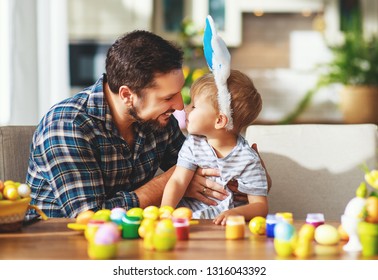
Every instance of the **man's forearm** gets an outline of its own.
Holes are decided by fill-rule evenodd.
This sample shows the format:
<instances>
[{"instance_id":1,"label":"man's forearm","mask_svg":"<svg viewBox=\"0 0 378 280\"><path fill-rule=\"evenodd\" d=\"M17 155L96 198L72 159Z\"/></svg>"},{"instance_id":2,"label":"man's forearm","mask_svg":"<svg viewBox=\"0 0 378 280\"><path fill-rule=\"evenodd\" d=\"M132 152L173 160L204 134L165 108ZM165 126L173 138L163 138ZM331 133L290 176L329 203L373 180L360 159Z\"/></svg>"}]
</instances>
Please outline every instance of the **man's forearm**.
<instances>
[{"instance_id":1,"label":"man's forearm","mask_svg":"<svg viewBox=\"0 0 378 280\"><path fill-rule=\"evenodd\" d=\"M175 167L172 167L167 171L155 177L150 181L135 191L136 195L138 196L139 202L141 208L144 208L151 205L160 206L163 193L166 184L172 174Z\"/></svg>"}]
</instances>

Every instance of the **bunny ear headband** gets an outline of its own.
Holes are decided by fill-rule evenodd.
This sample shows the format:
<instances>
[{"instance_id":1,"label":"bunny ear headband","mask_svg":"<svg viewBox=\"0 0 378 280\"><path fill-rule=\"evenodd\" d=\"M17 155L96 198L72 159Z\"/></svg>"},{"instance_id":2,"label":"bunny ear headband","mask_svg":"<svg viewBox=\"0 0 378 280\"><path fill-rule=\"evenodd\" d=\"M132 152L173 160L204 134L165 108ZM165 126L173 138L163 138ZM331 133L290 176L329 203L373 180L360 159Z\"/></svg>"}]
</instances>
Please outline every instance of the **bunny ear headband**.
<instances>
[{"instance_id":1,"label":"bunny ear headband","mask_svg":"<svg viewBox=\"0 0 378 280\"><path fill-rule=\"evenodd\" d=\"M230 75L230 71L231 57L226 45L222 38L218 35L212 18L209 14L206 19L206 24L204 32L203 42L204 48L204 53L206 61L210 70L213 74L218 91L218 101L219 107L221 112L227 116L228 120L226 127L226 129L231 130L233 127L233 123L231 105L231 95L228 89L227 84L227 80Z\"/></svg>"}]
</instances>

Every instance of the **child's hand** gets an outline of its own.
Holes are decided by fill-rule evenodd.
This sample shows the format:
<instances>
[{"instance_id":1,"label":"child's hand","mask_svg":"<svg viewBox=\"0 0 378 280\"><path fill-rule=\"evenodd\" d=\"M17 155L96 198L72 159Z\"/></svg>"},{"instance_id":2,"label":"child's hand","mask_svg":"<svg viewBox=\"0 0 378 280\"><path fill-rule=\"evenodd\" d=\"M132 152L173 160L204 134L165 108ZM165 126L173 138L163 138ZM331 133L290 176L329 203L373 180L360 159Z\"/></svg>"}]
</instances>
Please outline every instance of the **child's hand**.
<instances>
[{"instance_id":1,"label":"child's hand","mask_svg":"<svg viewBox=\"0 0 378 280\"><path fill-rule=\"evenodd\" d=\"M234 211L231 209L232 210L228 210L223 212L216 217L214 218L213 222L218 225L224 225L222 226L226 225L226 221L228 216L235 215Z\"/></svg>"}]
</instances>

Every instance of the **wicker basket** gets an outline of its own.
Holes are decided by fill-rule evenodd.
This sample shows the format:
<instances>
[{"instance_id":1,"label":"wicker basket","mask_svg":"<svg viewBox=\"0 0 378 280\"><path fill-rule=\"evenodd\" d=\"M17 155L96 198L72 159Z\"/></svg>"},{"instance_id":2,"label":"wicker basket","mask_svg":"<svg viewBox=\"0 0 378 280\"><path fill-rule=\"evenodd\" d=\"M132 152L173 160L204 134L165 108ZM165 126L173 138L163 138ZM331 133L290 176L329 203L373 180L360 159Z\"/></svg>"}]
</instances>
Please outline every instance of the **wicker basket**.
<instances>
[{"instance_id":1,"label":"wicker basket","mask_svg":"<svg viewBox=\"0 0 378 280\"><path fill-rule=\"evenodd\" d=\"M29 204L32 198L24 198L12 201L10 200L0 200L0 232L13 232L21 230L24 219L26 212L29 207Z\"/></svg>"}]
</instances>

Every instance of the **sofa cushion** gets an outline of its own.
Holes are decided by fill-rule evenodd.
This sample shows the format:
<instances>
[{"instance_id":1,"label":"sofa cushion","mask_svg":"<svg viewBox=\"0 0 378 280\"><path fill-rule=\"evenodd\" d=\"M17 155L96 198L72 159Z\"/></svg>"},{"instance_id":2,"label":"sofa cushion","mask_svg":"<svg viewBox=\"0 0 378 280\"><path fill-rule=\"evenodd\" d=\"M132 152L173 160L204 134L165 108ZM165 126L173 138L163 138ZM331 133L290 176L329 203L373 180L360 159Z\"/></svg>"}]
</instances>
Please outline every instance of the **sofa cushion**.
<instances>
[{"instance_id":1,"label":"sofa cushion","mask_svg":"<svg viewBox=\"0 0 378 280\"><path fill-rule=\"evenodd\" d=\"M25 182L27 171L28 161L29 155L30 145L32 141L32 136L37 126L0 126L0 180L11 180L21 182Z\"/></svg>"}]
</instances>

